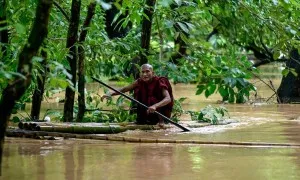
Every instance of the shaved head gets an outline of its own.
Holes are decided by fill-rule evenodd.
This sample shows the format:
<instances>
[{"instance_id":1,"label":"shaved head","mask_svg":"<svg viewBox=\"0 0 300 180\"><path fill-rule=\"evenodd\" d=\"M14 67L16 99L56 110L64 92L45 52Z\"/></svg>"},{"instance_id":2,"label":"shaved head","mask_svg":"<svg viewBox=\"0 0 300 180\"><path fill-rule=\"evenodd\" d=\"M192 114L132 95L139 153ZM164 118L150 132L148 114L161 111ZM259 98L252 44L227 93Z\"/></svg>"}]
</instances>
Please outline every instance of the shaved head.
<instances>
[{"instance_id":1,"label":"shaved head","mask_svg":"<svg viewBox=\"0 0 300 180\"><path fill-rule=\"evenodd\" d=\"M152 65L148 64L143 64L141 67L141 77L143 81L147 82L151 81L153 76L154 76L153 68Z\"/></svg>"},{"instance_id":2,"label":"shaved head","mask_svg":"<svg viewBox=\"0 0 300 180\"><path fill-rule=\"evenodd\" d=\"M148 64L143 64L141 67L142 70L144 68L153 70L153 69L152 65Z\"/></svg>"}]
</instances>

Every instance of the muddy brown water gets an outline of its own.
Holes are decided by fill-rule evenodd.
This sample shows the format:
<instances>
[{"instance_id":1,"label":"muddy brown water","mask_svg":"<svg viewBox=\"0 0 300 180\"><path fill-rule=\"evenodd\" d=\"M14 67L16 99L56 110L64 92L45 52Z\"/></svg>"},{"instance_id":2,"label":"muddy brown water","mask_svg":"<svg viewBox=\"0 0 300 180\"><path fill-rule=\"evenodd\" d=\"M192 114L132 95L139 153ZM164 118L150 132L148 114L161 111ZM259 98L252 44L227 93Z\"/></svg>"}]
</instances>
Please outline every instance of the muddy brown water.
<instances>
[{"instance_id":1,"label":"muddy brown water","mask_svg":"<svg viewBox=\"0 0 300 180\"><path fill-rule=\"evenodd\" d=\"M260 179L270 179L274 180L289 179L300 179L300 148L292 147L277 147L206 145L179 144L133 143L106 141L71 139L43 140L37 140L21 138L6 138L4 149L1 180L44 180L48 179L85 180L101 179L108 180L122 179L127 180L138 179L147 179L151 180L161 179L165 180L198 179L220 179L224 180L241 179L245 180ZM274 104L272 100L268 104L257 101L248 104L238 105L222 104L229 110L231 123L227 125L213 126L198 128L192 128L190 133L183 133L175 127L168 130L150 131L129 131L122 134L122 136L173 139L237 142L295 143L300 145L300 121L299 114L300 104L286 104L282 105ZM194 95L195 85L174 85L175 96L180 97L184 96L188 98L183 105L184 109L198 110L209 104L219 107L219 96L215 95L207 99L201 96ZM269 98L273 92L269 91L266 87L261 86L258 96L262 98ZM60 105L53 103L48 103L47 108ZM190 117L182 117L187 120Z\"/></svg>"}]
</instances>

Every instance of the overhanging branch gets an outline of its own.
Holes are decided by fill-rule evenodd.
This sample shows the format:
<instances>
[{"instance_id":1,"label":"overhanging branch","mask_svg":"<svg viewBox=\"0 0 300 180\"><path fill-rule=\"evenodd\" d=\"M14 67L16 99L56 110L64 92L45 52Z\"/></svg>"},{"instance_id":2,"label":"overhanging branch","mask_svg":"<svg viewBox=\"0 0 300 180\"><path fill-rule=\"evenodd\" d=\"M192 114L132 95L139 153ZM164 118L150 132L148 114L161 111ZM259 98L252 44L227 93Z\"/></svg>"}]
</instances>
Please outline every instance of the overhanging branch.
<instances>
[{"instance_id":1,"label":"overhanging branch","mask_svg":"<svg viewBox=\"0 0 300 180\"><path fill-rule=\"evenodd\" d=\"M58 10L62 13L68 22L70 21L70 17L69 16L59 4L55 1L53 3Z\"/></svg>"}]
</instances>

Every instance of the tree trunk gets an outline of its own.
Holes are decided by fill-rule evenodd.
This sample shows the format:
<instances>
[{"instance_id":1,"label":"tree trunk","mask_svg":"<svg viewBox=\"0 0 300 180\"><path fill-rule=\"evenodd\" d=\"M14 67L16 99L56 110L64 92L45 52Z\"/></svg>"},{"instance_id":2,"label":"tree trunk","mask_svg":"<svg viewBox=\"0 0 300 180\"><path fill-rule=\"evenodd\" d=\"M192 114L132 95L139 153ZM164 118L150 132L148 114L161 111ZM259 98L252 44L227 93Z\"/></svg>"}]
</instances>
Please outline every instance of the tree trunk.
<instances>
[{"instance_id":1,"label":"tree trunk","mask_svg":"<svg viewBox=\"0 0 300 180\"><path fill-rule=\"evenodd\" d=\"M40 116L40 112L42 100L43 100L44 88L48 70L47 69L47 52L44 50L41 51L41 56L43 57L43 61L41 63L43 70L40 70L38 71L39 75L37 78L37 86L34 91L32 99L32 101L31 116L30 114L31 119L35 120L39 120Z\"/></svg>"},{"instance_id":2,"label":"tree trunk","mask_svg":"<svg viewBox=\"0 0 300 180\"><path fill-rule=\"evenodd\" d=\"M138 79L140 76L140 69L135 65L140 65L144 64L148 62L147 57L149 54L150 41L151 37L151 33L152 21L154 12L154 8L156 1L157 0L146 0L145 8L144 10L144 14L146 14L148 18L145 18L143 15L142 26L141 45L142 52L139 55L132 58L131 63L128 63L128 65L126 65L124 71L127 76L133 75L134 79Z\"/></svg>"},{"instance_id":3,"label":"tree trunk","mask_svg":"<svg viewBox=\"0 0 300 180\"><path fill-rule=\"evenodd\" d=\"M148 62L147 57L149 54L150 41L151 37L151 32L152 22L156 0L146 0L145 8L144 9L144 14L149 18L147 18L143 16L142 25L141 43L141 47L143 51L140 55L140 61L139 65L141 65Z\"/></svg>"},{"instance_id":4,"label":"tree trunk","mask_svg":"<svg viewBox=\"0 0 300 180\"><path fill-rule=\"evenodd\" d=\"M299 53L297 49L293 49L290 54L290 58L286 63L287 68L294 68L298 75L299 76L296 76L291 73L290 73L285 77L283 77L280 85L277 91L279 98L278 102L287 103L300 102L300 63L299 65L300 58Z\"/></svg>"},{"instance_id":5,"label":"tree trunk","mask_svg":"<svg viewBox=\"0 0 300 180\"><path fill-rule=\"evenodd\" d=\"M174 24L175 34L179 34L174 40L175 48L175 52L171 57L171 59L174 64L178 64L180 59L186 56L187 54L187 44L184 40L183 37L184 35L187 39L189 36L189 34L183 30L181 26L177 23ZM186 26L186 30L187 29L190 29L186 25L185 22L189 22L190 20L191 19L186 16L182 15L178 13L177 14L177 15L179 18L176 19L180 19L181 23ZM176 4L174 2L171 7L172 10L175 11L175 9L181 7ZM180 6L188 6L188 4L182 3L182 5Z\"/></svg>"},{"instance_id":6,"label":"tree trunk","mask_svg":"<svg viewBox=\"0 0 300 180\"><path fill-rule=\"evenodd\" d=\"M8 30L6 26L7 26L6 9L6 0L1 0L0 3L0 41L1 45L0 48L3 53L3 57L0 59L5 59L5 58L7 55L8 36Z\"/></svg>"},{"instance_id":7,"label":"tree trunk","mask_svg":"<svg viewBox=\"0 0 300 180\"><path fill-rule=\"evenodd\" d=\"M85 111L85 65L84 60L85 62L85 51L83 47L83 43L85 40L87 33L87 29L90 25L93 15L94 17L96 4L97 3L93 2L89 4L88 8L88 12L82 28L82 31L79 38L79 42L78 53L79 55L78 64L78 107L79 107L76 121L80 123L83 119Z\"/></svg>"},{"instance_id":8,"label":"tree trunk","mask_svg":"<svg viewBox=\"0 0 300 180\"><path fill-rule=\"evenodd\" d=\"M26 79L22 77L18 76L11 82L7 86L2 93L2 97L0 103L0 138L1 142L0 153L0 168L1 166L3 149L4 139L6 128L11 115L12 110L17 100L19 100L29 86L31 82L32 58L37 55L38 50L42 43L48 32L48 21L50 13L51 6L52 4L52 0L39 0L36 11L36 16L31 33L30 33L27 44L24 47L19 56L17 72L23 75Z\"/></svg>"},{"instance_id":9,"label":"tree trunk","mask_svg":"<svg viewBox=\"0 0 300 180\"><path fill-rule=\"evenodd\" d=\"M63 116L64 122L69 122L73 121L74 102L75 98L75 91L73 90L76 86L76 79L77 61L78 57L77 48L76 44L78 40L78 33L80 18L80 14L81 0L72 0L71 15L68 32L67 39L67 44L66 46L68 50L69 48L69 56L67 56L67 59L69 63L70 67L69 73L73 76L70 80L73 84L73 88L69 86L66 88L65 97L64 110L64 114Z\"/></svg>"},{"instance_id":10,"label":"tree trunk","mask_svg":"<svg viewBox=\"0 0 300 180\"><path fill-rule=\"evenodd\" d=\"M105 11L105 30L107 34L110 39L118 38L122 38L126 36L128 33L128 31L132 28L132 24L133 23L129 22L126 27L123 27L121 22L120 24L119 21L120 21L127 17L128 13L126 12L118 17L118 18L113 24L113 21L115 17L120 11L114 4L115 1L116 3L116 0L108 0L105 2L112 3L112 7L109 9ZM118 1L118 3L122 4L122 0Z\"/></svg>"},{"instance_id":11,"label":"tree trunk","mask_svg":"<svg viewBox=\"0 0 300 180\"><path fill-rule=\"evenodd\" d=\"M177 33L179 33L178 37L176 37L174 41L175 43L175 50L176 52L171 56L171 60L172 60L174 64L179 64L179 60L187 55L187 43L183 40L182 36L186 36L188 39L189 35L189 34L183 31L181 27L177 24L175 24L175 29Z\"/></svg>"}]
</instances>

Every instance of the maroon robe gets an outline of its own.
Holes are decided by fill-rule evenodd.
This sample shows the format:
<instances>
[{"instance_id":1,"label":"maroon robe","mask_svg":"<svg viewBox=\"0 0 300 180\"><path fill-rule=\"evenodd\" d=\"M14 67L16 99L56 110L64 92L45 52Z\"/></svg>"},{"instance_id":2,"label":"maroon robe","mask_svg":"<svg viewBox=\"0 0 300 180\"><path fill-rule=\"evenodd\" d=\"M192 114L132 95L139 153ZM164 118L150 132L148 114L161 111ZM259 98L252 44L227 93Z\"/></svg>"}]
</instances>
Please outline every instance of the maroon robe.
<instances>
[{"instance_id":1,"label":"maroon robe","mask_svg":"<svg viewBox=\"0 0 300 180\"><path fill-rule=\"evenodd\" d=\"M162 91L164 89L166 89L169 93L171 100L171 102L163 107L157 108L157 111L169 118L171 117L172 107L173 109L174 100L172 90L172 88L169 81L166 77L162 77L154 76L151 81L152 82L147 82L143 81L140 77L137 81L137 86L134 90L134 98L148 107L163 100L164 98ZM139 105L137 107L137 123L140 124L156 124L159 122L159 118L156 114L152 113L147 114L147 109Z\"/></svg>"}]
</instances>

